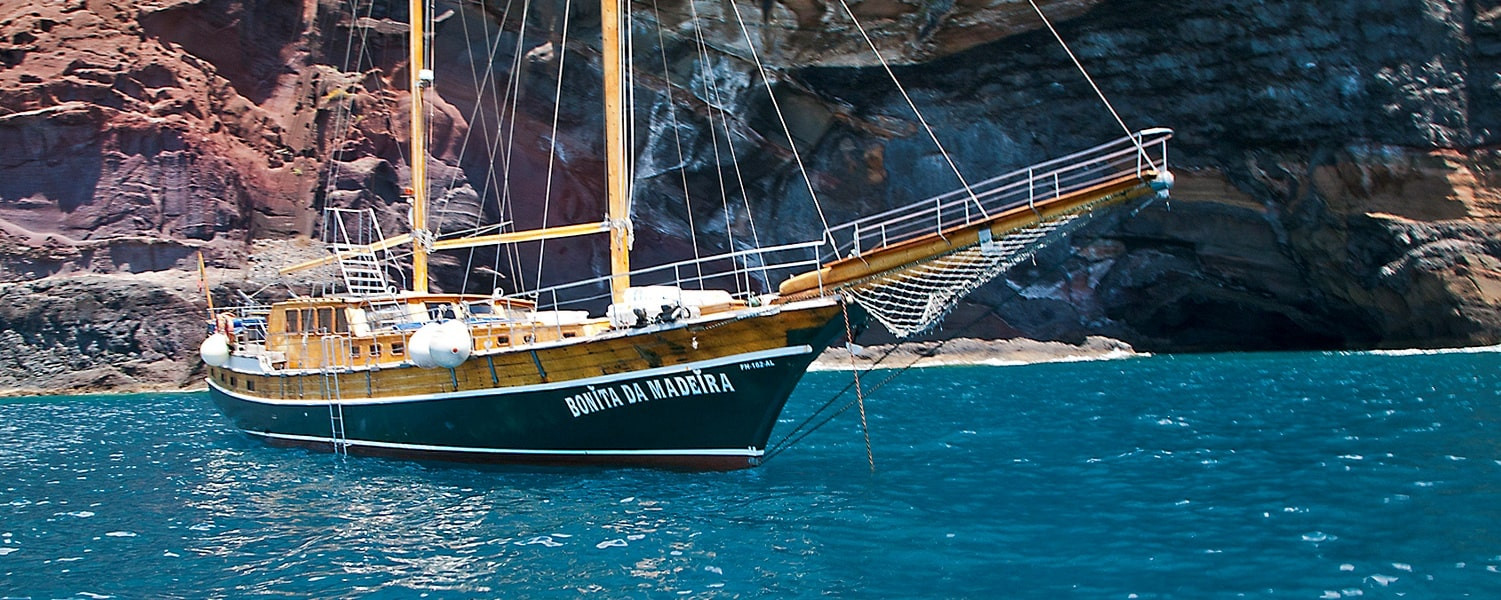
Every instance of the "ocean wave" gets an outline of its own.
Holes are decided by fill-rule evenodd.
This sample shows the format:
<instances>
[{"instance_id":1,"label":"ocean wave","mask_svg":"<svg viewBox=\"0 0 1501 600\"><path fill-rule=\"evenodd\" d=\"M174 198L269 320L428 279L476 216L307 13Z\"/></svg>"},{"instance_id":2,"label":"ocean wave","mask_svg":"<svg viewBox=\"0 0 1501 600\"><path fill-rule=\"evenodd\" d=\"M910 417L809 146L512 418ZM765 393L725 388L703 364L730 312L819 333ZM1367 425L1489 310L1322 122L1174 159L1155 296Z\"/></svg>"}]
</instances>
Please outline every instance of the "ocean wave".
<instances>
[{"instance_id":1,"label":"ocean wave","mask_svg":"<svg viewBox=\"0 0 1501 600\"><path fill-rule=\"evenodd\" d=\"M1425 349L1383 349L1364 351L1349 351L1332 353L1338 355L1363 355L1396 356L1435 355L1458 354L1495 353L1501 352L1501 344L1489 346Z\"/></svg>"}]
</instances>

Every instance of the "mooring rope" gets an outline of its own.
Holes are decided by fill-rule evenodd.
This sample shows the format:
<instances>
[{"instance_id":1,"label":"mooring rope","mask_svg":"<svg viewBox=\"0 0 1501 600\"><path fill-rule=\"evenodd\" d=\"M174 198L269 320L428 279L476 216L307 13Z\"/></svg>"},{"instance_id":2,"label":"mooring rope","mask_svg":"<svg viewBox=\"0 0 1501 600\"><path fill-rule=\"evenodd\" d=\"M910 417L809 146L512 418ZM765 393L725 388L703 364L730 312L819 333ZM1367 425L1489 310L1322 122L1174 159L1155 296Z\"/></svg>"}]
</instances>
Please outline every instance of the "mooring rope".
<instances>
[{"instance_id":1,"label":"mooring rope","mask_svg":"<svg viewBox=\"0 0 1501 600\"><path fill-rule=\"evenodd\" d=\"M865 406L863 389L859 380L860 375L855 358L854 336L849 315L849 301L846 299L841 302L842 314L846 331L846 336L853 378L853 383L856 393L868 462L871 472L874 473L875 468L869 428Z\"/></svg>"},{"instance_id":2,"label":"mooring rope","mask_svg":"<svg viewBox=\"0 0 1501 600\"><path fill-rule=\"evenodd\" d=\"M823 414L858 383L860 370L856 369L853 381L830 397L827 401L785 435L781 440L769 446L761 461L762 465L799 443L809 435L859 403L862 409L862 425L864 424L863 405L863 398L875 393L896 378L909 370L925 357L934 354L955 337L939 340L926 354L917 357L899 369L895 369L877 384L863 390L863 394L857 394L857 398L846 402L836 410L826 415ZM900 342L892 345L863 372L869 372L875 369L899 349L908 342ZM958 332L966 331L994 312L993 307L957 329ZM867 451L873 467L873 457L870 453L870 444L867 430ZM846 340L853 345L853 338Z\"/></svg>"}]
</instances>

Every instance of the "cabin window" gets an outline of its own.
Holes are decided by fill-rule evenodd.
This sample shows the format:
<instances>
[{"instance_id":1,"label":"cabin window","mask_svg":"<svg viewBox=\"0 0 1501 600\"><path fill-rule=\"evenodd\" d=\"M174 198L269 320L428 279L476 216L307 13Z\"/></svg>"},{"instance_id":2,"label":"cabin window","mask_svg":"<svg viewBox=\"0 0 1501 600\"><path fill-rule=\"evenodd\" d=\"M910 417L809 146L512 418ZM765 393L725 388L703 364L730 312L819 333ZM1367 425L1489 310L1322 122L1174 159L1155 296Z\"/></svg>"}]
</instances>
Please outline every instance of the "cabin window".
<instances>
[{"instance_id":1,"label":"cabin window","mask_svg":"<svg viewBox=\"0 0 1501 600\"><path fill-rule=\"evenodd\" d=\"M575 332L564 332L563 334L563 338L572 338L577 337L577 333Z\"/></svg>"},{"instance_id":2,"label":"cabin window","mask_svg":"<svg viewBox=\"0 0 1501 600\"><path fill-rule=\"evenodd\" d=\"M248 391L255 391L256 389L254 380L246 380L246 387Z\"/></svg>"},{"instance_id":3,"label":"cabin window","mask_svg":"<svg viewBox=\"0 0 1501 600\"><path fill-rule=\"evenodd\" d=\"M316 332L316 324L314 320L314 312L312 308L301 310L302 328L303 333L312 333Z\"/></svg>"},{"instance_id":4,"label":"cabin window","mask_svg":"<svg viewBox=\"0 0 1501 600\"><path fill-rule=\"evenodd\" d=\"M238 381L237 377L235 377L231 376L229 379L229 383L230 387L238 387Z\"/></svg>"},{"instance_id":5,"label":"cabin window","mask_svg":"<svg viewBox=\"0 0 1501 600\"><path fill-rule=\"evenodd\" d=\"M345 333L349 332L348 313L343 309L339 309L335 311L335 331L339 333Z\"/></svg>"},{"instance_id":6,"label":"cabin window","mask_svg":"<svg viewBox=\"0 0 1501 600\"><path fill-rule=\"evenodd\" d=\"M369 353L372 358L379 358L381 355L381 346L378 342L369 346Z\"/></svg>"},{"instance_id":7,"label":"cabin window","mask_svg":"<svg viewBox=\"0 0 1501 600\"><path fill-rule=\"evenodd\" d=\"M317 325L319 333L327 333L334 330L333 315L333 308L319 308L317 311Z\"/></svg>"},{"instance_id":8,"label":"cabin window","mask_svg":"<svg viewBox=\"0 0 1501 600\"><path fill-rule=\"evenodd\" d=\"M284 332L289 333L295 333L300 331L299 318L299 314L297 310L293 309L285 310L285 321Z\"/></svg>"},{"instance_id":9,"label":"cabin window","mask_svg":"<svg viewBox=\"0 0 1501 600\"><path fill-rule=\"evenodd\" d=\"M453 305L448 303L426 303L425 306L428 312L430 320L455 319L456 317L453 309Z\"/></svg>"},{"instance_id":10,"label":"cabin window","mask_svg":"<svg viewBox=\"0 0 1501 600\"><path fill-rule=\"evenodd\" d=\"M404 351L404 342L393 342L390 346L392 355L397 356L402 355Z\"/></svg>"},{"instance_id":11,"label":"cabin window","mask_svg":"<svg viewBox=\"0 0 1501 600\"><path fill-rule=\"evenodd\" d=\"M497 336L497 343L504 345L509 345L510 339L508 335Z\"/></svg>"},{"instance_id":12,"label":"cabin window","mask_svg":"<svg viewBox=\"0 0 1501 600\"><path fill-rule=\"evenodd\" d=\"M357 345L351 345L351 358L357 359L360 358L361 352L361 346Z\"/></svg>"}]
</instances>

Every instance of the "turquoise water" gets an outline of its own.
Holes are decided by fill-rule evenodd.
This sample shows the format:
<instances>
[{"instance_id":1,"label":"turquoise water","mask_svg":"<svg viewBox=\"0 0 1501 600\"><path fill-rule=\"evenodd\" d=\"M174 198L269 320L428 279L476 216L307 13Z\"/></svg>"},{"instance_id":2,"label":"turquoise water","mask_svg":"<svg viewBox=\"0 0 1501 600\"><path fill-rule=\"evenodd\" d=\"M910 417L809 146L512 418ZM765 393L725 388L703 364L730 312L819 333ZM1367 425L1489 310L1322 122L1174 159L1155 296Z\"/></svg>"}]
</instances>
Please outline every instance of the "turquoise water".
<instances>
[{"instance_id":1,"label":"turquoise water","mask_svg":"<svg viewBox=\"0 0 1501 600\"><path fill-rule=\"evenodd\" d=\"M854 410L757 470L715 474L589 469L481 468L354 458L265 447L231 430L202 394L12 399L0 404L0 597L175 598L227 597L786 598L1219 598L1498 598L1501 587L1501 352L1412 355L1312 354L1169 356L1089 363L913 369L867 402L876 471L871 473ZM773 440L849 380L847 372L810 373Z\"/></svg>"}]
</instances>

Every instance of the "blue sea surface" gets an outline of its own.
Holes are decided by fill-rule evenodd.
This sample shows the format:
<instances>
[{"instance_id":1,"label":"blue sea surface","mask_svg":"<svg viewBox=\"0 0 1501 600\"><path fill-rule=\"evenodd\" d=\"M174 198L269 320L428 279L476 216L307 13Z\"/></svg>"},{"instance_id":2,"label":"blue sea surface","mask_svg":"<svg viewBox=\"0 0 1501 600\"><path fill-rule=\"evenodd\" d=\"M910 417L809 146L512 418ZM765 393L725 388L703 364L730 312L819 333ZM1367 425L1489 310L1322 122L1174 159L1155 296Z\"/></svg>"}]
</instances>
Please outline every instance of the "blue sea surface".
<instances>
[{"instance_id":1,"label":"blue sea surface","mask_svg":"<svg viewBox=\"0 0 1501 600\"><path fill-rule=\"evenodd\" d=\"M939 367L908 370L866 401L875 470L869 468L857 412L852 410L760 468L730 473L688 473L633 469L483 467L355 458L263 446L232 429L203 394L24 398L0 402L0 597L233 598L259 596L302 598L1350 598L1501 598L1501 352L1194 355L1005 367ZM772 439L778 439L849 381L849 372L816 372L806 376Z\"/></svg>"}]
</instances>

